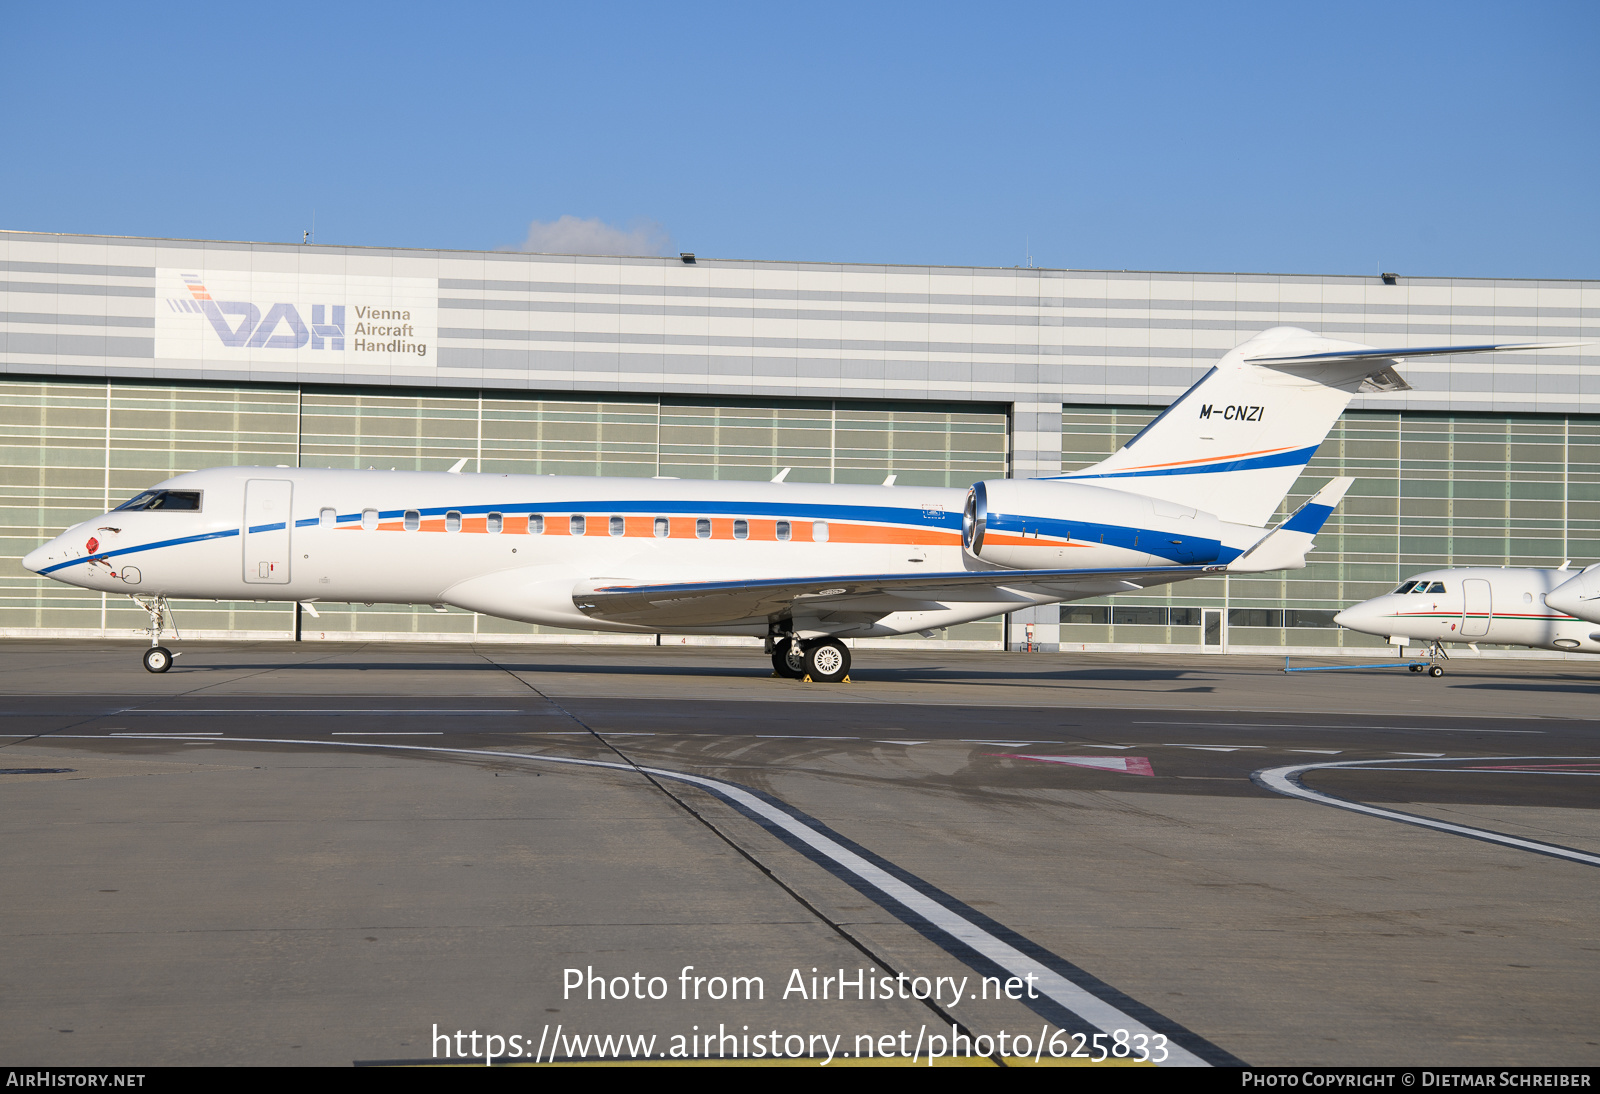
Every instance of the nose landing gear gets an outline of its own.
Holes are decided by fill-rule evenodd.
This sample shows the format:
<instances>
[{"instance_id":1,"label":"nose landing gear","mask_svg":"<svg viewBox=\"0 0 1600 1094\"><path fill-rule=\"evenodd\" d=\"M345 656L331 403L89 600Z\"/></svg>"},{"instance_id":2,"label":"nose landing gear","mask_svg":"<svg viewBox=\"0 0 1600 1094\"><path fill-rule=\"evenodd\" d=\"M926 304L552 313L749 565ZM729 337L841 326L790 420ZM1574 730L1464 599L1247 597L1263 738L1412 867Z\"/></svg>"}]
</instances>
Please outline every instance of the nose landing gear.
<instances>
[{"instance_id":1,"label":"nose landing gear","mask_svg":"<svg viewBox=\"0 0 1600 1094\"><path fill-rule=\"evenodd\" d=\"M1430 662L1428 665L1414 664L1408 668L1412 673L1423 672L1433 678L1441 678L1445 673L1444 666L1438 663L1441 659L1448 660L1448 654L1440 641L1435 639L1427 653Z\"/></svg>"},{"instance_id":2,"label":"nose landing gear","mask_svg":"<svg viewBox=\"0 0 1600 1094\"><path fill-rule=\"evenodd\" d=\"M151 647L141 656L144 669L152 673L164 673L170 669L177 655L160 644L165 625L172 614L164 596L135 596L131 597L149 614L149 624L147 630L151 640ZM175 637L181 637L172 619Z\"/></svg>"}]
</instances>

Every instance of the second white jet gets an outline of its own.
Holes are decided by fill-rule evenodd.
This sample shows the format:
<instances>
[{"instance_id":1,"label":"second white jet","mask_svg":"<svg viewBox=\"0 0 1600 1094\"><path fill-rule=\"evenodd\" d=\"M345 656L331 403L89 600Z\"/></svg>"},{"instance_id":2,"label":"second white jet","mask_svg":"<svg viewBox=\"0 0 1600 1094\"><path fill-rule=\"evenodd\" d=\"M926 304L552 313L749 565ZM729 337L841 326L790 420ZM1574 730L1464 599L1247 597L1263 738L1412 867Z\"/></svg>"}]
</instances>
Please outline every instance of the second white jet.
<instances>
[{"instance_id":1,"label":"second white jet","mask_svg":"<svg viewBox=\"0 0 1600 1094\"><path fill-rule=\"evenodd\" d=\"M1393 591L1349 607L1335 616L1335 622L1348 629L1387 638L1392 645L1424 644L1439 658L1445 643L1510 645L1567 652L1600 653L1600 626L1570 613L1567 589L1579 579L1565 567L1557 569L1525 568L1460 568L1429 571L1409 578ZM1588 601L1595 620L1600 622L1600 598Z\"/></svg>"}]
</instances>

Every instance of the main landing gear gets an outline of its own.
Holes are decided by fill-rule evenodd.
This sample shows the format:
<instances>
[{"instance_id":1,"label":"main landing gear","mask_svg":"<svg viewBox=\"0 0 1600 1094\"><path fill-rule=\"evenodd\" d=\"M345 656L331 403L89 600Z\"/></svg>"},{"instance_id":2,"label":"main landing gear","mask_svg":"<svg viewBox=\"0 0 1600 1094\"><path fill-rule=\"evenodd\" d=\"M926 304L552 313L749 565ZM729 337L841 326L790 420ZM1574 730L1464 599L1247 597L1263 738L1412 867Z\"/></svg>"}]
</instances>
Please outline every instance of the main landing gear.
<instances>
[{"instance_id":1,"label":"main landing gear","mask_svg":"<svg viewBox=\"0 0 1600 1094\"><path fill-rule=\"evenodd\" d=\"M145 669L152 673L164 673L170 669L176 656L173 652L160 644L163 630L172 613L164 596L134 596L133 599L150 615L147 630L151 640L151 647L143 653L142 662ZM175 637L179 637L174 619L173 628Z\"/></svg>"},{"instance_id":2,"label":"main landing gear","mask_svg":"<svg viewBox=\"0 0 1600 1094\"><path fill-rule=\"evenodd\" d=\"M787 636L777 638L771 645L771 658L775 677L824 683L847 681L851 661L849 649L838 639L831 638L799 641Z\"/></svg>"}]
</instances>

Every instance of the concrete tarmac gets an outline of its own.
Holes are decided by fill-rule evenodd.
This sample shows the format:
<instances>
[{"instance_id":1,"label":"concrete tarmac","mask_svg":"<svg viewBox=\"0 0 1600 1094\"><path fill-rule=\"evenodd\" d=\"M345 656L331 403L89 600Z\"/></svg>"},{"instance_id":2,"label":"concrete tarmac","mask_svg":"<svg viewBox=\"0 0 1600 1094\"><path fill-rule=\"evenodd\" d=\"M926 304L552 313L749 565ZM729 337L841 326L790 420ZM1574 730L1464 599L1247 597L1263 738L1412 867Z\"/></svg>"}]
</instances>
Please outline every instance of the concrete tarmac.
<instances>
[{"instance_id":1,"label":"concrete tarmac","mask_svg":"<svg viewBox=\"0 0 1600 1094\"><path fill-rule=\"evenodd\" d=\"M1367 763L1300 775L1308 791L1592 856L1600 853L1598 662L1454 661L1442 680L1390 669L1285 675L1277 659L857 650L852 683L825 687L774 679L754 649L189 643L170 674L145 674L133 643L7 642L0 677L0 865L8 879L0 960L0 1053L12 1064L318 1063L431 1059L484 1033L594 1056L590 1034L656 1037L649 1053L802 1050L804 1055L926 1052L932 1036L984 1036L996 1057L1074 1047L1095 1028L1046 1000L1005 997L995 964L872 888L844 859L886 872L947 911L1202 1059L1257 1064L1600 1064L1595 864L1273 793L1251 774L1289 765ZM894 998L838 999L839 973L868 987L887 975ZM749 789L776 822L720 786Z\"/></svg>"}]
</instances>

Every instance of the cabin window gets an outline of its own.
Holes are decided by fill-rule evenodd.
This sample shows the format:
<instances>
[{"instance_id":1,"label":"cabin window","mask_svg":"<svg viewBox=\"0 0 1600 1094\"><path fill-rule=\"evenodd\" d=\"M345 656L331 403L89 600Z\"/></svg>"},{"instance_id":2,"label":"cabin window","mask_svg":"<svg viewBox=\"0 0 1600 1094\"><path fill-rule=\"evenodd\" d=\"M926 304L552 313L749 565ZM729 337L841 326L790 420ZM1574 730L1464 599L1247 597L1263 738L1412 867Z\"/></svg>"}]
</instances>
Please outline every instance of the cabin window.
<instances>
[{"instance_id":1,"label":"cabin window","mask_svg":"<svg viewBox=\"0 0 1600 1094\"><path fill-rule=\"evenodd\" d=\"M625 518L619 515L614 515L609 518L608 526L609 536L618 537L625 535L626 527L625 522Z\"/></svg>"},{"instance_id":2,"label":"cabin window","mask_svg":"<svg viewBox=\"0 0 1600 1094\"><path fill-rule=\"evenodd\" d=\"M1534 601L1531 592L1525 592L1522 597L1523 602L1526 604L1530 604Z\"/></svg>"},{"instance_id":3,"label":"cabin window","mask_svg":"<svg viewBox=\"0 0 1600 1094\"><path fill-rule=\"evenodd\" d=\"M586 527L586 523L584 515L578 514L574 514L569 517L569 533L573 536L581 536L585 535Z\"/></svg>"},{"instance_id":4,"label":"cabin window","mask_svg":"<svg viewBox=\"0 0 1600 1094\"><path fill-rule=\"evenodd\" d=\"M829 538L829 531L827 521L815 521L812 525L812 537L814 542L827 542Z\"/></svg>"},{"instance_id":5,"label":"cabin window","mask_svg":"<svg viewBox=\"0 0 1600 1094\"><path fill-rule=\"evenodd\" d=\"M695 524L695 529L697 538L704 539L709 539L711 535L711 521L706 518L697 518Z\"/></svg>"},{"instance_id":6,"label":"cabin window","mask_svg":"<svg viewBox=\"0 0 1600 1094\"><path fill-rule=\"evenodd\" d=\"M748 520L742 519L736 519L733 523L733 535L736 540L746 540L749 536L749 524Z\"/></svg>"},{"instance_id":7,"label":"cabin window","mask_svg":"<svg viewBox=\"0 0 1600 1094\"><path fill-rule=\"evenodd\" d=\"M787 521L777 521L775 529L776 539L780 541L789 541L791 538L791 523Z\"/></svg>"},{"instance_id":8,"label":"cabin window","mask_svg":"<svg viewBox=\"0 0 1600 1094\"><path fill-rule=\"evenodd\" d=\"M527 519L527 533L531 535L539 535L544 533L545 527L545 517L541 514L530 514Z\"/></svg>"},{"instance_id":9,"label":"cabin window","mask_svg":"<svg viewBox=\"0 0 1600 1094\"><path fill-rule=\"evenodd\" d=\"M336 526L337 520L337 513L335 509L324 507L319 511L319 526L325 528L331 528Z\"/></svg>"},{"instance_id":10,"label":"cabin window","mask_svg":"<svg viewBox=\"0 0 1600 1094\"><path fill-rule=\"evenodd\" d=\"M1405 582L1405 583L1395 590L1395 595L1410 593L1417 584L1415 580Z\"/></svg>"},{"instance_id":11,"label":"cabin window","mask_svg":"<svg viewBox=\"0 0 1600 1094\"><path fill-rule=\"evenodd\" d=\"M365 531L377 530L379 525L380 515L378 511L374 509L364 509L361 516L361 526Z\"/></svg>"},{"instance_id":12,"label":"cabin window","mask_svg":"<svg viewBox=\"0 0 1600 1094\"><path fill-rule=\"evenodd\" d=\"M496 512L489 512L486 517L486 531L489 533L500 533L503 529L503 514Z\"/></svg>"},{"instance_id":13,"label":"cabin window","mask_svg":"<svg viewBox=\"0 0 1600 1094\"><path fill-rule=\"evenodd\" d=\"M460 532L462 524L462 516L459 511L451 510L446 513L445 520L445 527L447 532Z\"/></svg>"},{"instance_id":14,"label":"cabin window","mask_svg":"<svg viewBox=\"0 0 1600 1094\"><path fill-rule=\"evenodd\" d=\"M655 517L653 524L654 537L659 538L667 538L670 533L670 523L668 518L664 517Z\"/></svg>"},{"instance_id":15,"label":"cabin window","mask_svg":"<svg viewBox=\"0 0 1600 1094\"><path fill-rule=\"evenodd\" d=\"M406 531L417 531L420 527L420 512L416 510L405 510L403 517L403 526Z\"/></svg>"}]
</instances>

